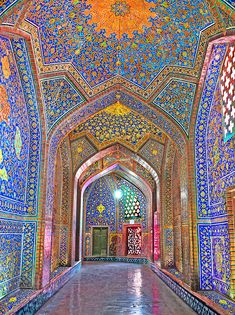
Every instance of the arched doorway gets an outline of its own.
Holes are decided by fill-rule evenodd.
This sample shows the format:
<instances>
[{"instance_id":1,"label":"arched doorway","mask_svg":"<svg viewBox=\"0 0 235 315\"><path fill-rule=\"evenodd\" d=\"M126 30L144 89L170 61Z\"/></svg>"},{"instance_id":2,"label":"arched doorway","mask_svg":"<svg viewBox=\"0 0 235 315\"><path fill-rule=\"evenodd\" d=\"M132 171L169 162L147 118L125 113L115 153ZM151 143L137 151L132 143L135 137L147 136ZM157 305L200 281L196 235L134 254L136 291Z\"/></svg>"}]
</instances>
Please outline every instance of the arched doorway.
<instances>
[{"instance_id":1,"label":"arched doorway","mask_svg":"<svg viewBox=\"0 0 235 315\"><path fill-rule=\"evenodd\" d=\"M115 168L109 169L103 174L88 182L82 190L83 206L83 230L82 234L83 240L83 257L87 259L95 256L100 257L121 257L125 256L132 257L143 257L152 259L152 236L153 221L151 191L146 186L144 194L133 182L133 177L117 165ZM136 176L135 182L139 181L139 186L144 186L143 181Z\"/></svg>"}]
</instances>

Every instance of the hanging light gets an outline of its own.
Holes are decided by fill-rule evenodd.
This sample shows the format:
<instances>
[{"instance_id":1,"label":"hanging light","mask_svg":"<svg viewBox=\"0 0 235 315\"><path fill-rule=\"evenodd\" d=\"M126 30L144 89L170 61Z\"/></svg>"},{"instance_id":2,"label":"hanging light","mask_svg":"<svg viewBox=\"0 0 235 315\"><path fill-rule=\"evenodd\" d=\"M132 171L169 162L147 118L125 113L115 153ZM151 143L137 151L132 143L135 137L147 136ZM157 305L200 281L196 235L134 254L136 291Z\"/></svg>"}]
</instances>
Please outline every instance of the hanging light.
<instances>
[{"instance_id":1,"label":"hanging light","mask_svg":"<svg viewBox=\"0 0 235 315\"><path fill-rule=\"evenodd\" d=\"M122 190L121 189L117 189L116 191L115 189L114 195L116 199L120 199L122 196Z\"/></svg>"}]
</instances>

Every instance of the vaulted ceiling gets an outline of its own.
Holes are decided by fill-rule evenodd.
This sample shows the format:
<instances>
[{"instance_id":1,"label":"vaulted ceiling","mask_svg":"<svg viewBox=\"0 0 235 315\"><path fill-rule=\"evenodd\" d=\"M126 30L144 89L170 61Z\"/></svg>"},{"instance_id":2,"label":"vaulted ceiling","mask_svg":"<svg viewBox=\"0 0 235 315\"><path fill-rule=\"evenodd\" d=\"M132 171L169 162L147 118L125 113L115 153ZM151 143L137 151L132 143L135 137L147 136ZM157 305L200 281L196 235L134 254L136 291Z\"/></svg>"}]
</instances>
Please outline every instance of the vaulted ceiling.
<instances>
[{"instance_id":1,"label":"vaulted ceiling","mask_svg":"<svg viewBox=\"0 0 235 315\"><path fill-rule=\"evenodd\" d=\"M174 1L154 0L149 2L141 0L119 0L113 1L107 0L99 1L93 0L81 1L77 0L67 1L52 1L34 1L27 16L27 21L36 25L41 43L42 54L45 64L66 63L71 63L86 83L92 88L111 80L117 76L143 89L149 86L156 78L160 71L168 65L193 68L197 55L198 46L201 31L214 24L214 19L205 3L199 0L193 1L179 1L178 5Z\"/></svg>"},{"instance_id":2,"label":"vaulted ceiling","mask_svg":"<svg viewBox=\"0 0 235 315\"><path fill-rule=\"evenodd\" d=\"M47 130L47 135L67 115L77 109L92 104L97 107L97 111L102 110L101 106L109 106L117 102L116 95L122 95L122 103L129 107L134 107L140 113L140 105L132 105L138 103L145 107L146 115L154 118L153 123L168 134L176 143L179 138L178 131L187 136L189 132L192 109L207 46L210 38L222 33L229 25L230 21L235 19L234 10L234 0L209 0L205 1L197 0L88 0L0 0L0 21L3 25L11 26L30 34L42 96ZM176 126L176 132L172 126Z\"/></svg>"}]
</instances>

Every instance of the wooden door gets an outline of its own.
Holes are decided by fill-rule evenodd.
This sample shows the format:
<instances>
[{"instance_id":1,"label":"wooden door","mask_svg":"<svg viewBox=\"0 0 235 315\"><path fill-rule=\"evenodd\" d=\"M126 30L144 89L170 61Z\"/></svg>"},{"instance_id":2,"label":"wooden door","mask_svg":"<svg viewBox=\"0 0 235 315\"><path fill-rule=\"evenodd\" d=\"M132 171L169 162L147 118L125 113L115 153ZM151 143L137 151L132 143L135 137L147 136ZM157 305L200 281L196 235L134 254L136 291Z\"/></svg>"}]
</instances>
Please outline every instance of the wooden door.
<instances>
[{"instance_id":1,"label":"wooden door","mask_svg":"<svg viewBox=\"0 0 235 315\"><path fill-rule=\"evenodd\" d=\"M106 227L94 227L93 230L93 256L107 256L108 235L108 228Z\"/></svg>"}]
</instances>

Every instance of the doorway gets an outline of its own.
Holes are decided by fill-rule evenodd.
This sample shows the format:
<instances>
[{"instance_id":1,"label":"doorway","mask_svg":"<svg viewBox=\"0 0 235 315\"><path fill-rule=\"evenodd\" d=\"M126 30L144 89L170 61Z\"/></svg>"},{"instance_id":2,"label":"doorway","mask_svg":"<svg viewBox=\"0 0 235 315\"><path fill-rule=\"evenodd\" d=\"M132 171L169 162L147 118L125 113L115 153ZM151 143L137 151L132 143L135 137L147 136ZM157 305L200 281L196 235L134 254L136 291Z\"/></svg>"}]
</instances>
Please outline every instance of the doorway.
<instances>
[{"instance_id":1,"label":"doorway","mask_svg":"<svg viewBox=\"0 0 235 315\"><path fill-rule=\"evenodd\" d=\"M142 239L141 226L128 226L127 229L127 255L141 255Z\"/></svg>"},{"instance_id":2,"label":"doorway","mask_svg":"<svg viewBox=\"0 0 235 315\"><path fill-rule=\"evenodd\" d=\"M108 227L93 227L93 238L92 255L95 256L107 256L108 252L107 250L108 246Z\"/></svg>"}]
</instances>

